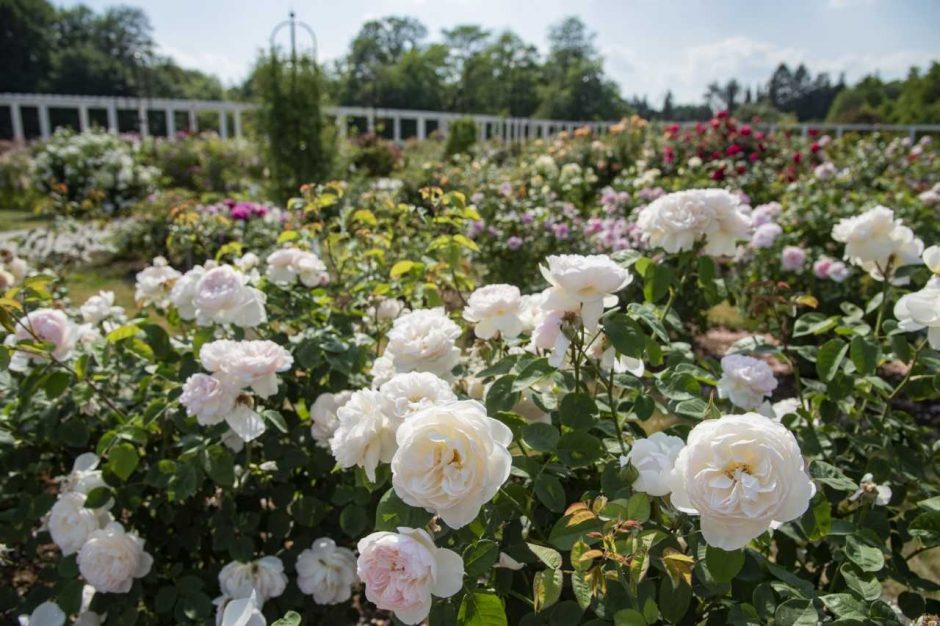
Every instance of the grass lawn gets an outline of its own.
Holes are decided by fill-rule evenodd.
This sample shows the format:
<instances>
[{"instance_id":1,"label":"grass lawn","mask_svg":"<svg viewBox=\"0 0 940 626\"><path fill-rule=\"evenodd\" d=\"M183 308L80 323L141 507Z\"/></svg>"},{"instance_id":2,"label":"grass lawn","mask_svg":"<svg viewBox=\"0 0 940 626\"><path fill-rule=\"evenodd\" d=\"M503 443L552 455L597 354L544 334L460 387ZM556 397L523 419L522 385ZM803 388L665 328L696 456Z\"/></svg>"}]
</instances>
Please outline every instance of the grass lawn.
<instances>
[{"instance_id":1,"label":"grass lawn","mask_svg":"<svg viewBox=\"0 0 940 626\"><path fill-rule=\"evenodd\" d=\"M18 210L0 209L0 232L11 231L34 228L44 226L50 223L49 219L44 217L38 216L31 212Z\"/></svg>"},{"instance_id":2,"label":"grass lawn","mask_svg":"<svg viewBox=\"0 0 940 626\"><path fill-rule=\"evenodd\" d=\"M89 297L103 290L113 291L115 295L115 304L124 307L129 311L135 310L134 297L134 277L133 269L125 264L118 263L105 266L90 268L83 268L68 272L65 277L65 283L72 301L77 304L81 304Z\"/></svg>"}]
</instances>

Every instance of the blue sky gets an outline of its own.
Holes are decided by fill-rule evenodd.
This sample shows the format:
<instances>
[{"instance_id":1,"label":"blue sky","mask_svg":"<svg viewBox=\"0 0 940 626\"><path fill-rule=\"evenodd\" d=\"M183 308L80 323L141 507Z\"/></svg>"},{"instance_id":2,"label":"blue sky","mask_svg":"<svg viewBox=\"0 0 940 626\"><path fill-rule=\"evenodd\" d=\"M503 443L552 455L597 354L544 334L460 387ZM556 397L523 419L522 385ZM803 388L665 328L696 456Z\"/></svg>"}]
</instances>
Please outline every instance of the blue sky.
<instances>
[{"instance_id":1,"label":"blue sky","mask_svg":"<svg viewBox=\"0 0 940 626\"><path fill-rule=\"evenodd\" d=\"M608 73L619 82L624 95L641 94L658 103L670 87L680 101L698 101L711 80L735 77L747 84L764 83L778 62L807 63L813 71L845 72L851 81L876 70L884 78L903 76L911 65L925 66L932 59L940 60L940 0L539 0L122 0L126 4L142 7L150 16L160 48L183 65L215 73L229 84L242 80L260 48L265 47L271 30L292 9L317 32L320 60L342 57L363 21L391 14L419 17L434 38L443 29L462 23L477 23L494 30L510 28L545 51L548 26L567 15L579 15L597 34L597 45L605 58ZM84 4L100 9L116 3L112 0L84 0Z\"/></svg>"}]
</instances>

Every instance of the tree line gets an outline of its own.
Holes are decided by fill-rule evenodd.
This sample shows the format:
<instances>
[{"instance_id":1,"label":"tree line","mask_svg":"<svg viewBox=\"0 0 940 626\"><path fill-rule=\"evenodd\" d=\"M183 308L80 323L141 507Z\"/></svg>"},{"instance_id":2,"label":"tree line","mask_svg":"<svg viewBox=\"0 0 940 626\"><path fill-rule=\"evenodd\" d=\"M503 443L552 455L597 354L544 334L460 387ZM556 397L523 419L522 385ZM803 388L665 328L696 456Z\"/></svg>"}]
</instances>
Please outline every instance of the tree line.
<instances>
[{"instance_id":1,"label":"tree line","mask_svg":"<svg viewBox=\"0 0 940 626\"><path fill-rule=\"evenodd\" d=\"M709 84L699 103L677 103L671 92L656 104L643 97L624 98L617 83L608 76L593 33L578 17L568 17L550 28L546 54L511 31L496 32L469 23L445 30L433 41L426 27L414 17L392 16L365 22L351 43L347 55L321 68L322 91L329 101L344 105L419 109L561 119L612 120L634 112L648 119L705 120L718 110L730 110L743 119L861 122L940 123L940 64L935 62L924 73L913 67L905 79L887 81L871 75L852 86L825 73L814 74L805 66L778 65L765 84L743 85L735 79ZM246 99L257 95L263 58L242 85L226 90L215 76L182 67L157 52L152 27L143 10L121 5L97 13L87 7L57 8L46 0L0 0L0 91L219 99Z\"/></svg>"}]
</instances>

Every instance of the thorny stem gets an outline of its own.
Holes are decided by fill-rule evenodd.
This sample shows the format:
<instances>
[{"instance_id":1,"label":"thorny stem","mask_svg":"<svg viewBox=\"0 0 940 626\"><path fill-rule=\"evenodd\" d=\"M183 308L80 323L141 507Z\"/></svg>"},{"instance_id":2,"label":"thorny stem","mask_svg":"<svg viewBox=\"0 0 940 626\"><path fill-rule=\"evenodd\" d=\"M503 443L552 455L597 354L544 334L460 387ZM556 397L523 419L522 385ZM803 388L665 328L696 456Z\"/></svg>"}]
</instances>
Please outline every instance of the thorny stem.
<instances>
[{"instance_id":1,"label":"thorny stem","mask_svg":"<svg viewBox=\"0 0 940 626\"><path fill-rule=\"evenodd\" d=\"M873 338L878 339L883 320L889 292L891 285L891 280L892 260L890 257L883 271L880 266L877 266L882 275L883 279L882 298L879 306L873 333Z\"/></svg>"}]
</instances>

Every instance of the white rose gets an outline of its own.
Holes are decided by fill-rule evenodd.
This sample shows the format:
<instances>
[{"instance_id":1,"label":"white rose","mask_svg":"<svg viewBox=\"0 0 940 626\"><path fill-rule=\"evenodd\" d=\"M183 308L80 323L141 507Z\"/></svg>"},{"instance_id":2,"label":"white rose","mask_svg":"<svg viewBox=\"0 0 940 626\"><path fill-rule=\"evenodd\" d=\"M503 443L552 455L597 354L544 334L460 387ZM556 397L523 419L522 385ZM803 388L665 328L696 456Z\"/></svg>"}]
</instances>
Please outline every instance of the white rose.
<instances>
[{"instance_id":1,"label":"white rose","mask_svg":"<svg viewBox=\"0 0 940 626\"><path fill-rule=\"evenodd\" d=\"M380 301L375 308L374 316L377 321L384 322L391 321L395 319L405 311L405 305L399 300L391 298L387 298Z\"/></svg>"},{"instance_id":2,"label":"white rose","mask_svg":"<svg viewBox=\"0 0 940 626\"><path fill-rule=\"evenodd\" d=\"M927 328L928 342L933 349L940 349L940 277L936 276L931 278L923 289L903 296L895 303L894 314L899 322L898 327L905 332L914 332Z\"/></svg>"},{"instance_id":3,"label":"white rose","mask_svg":"<svg viewBox=\"0 0 940 626\"><path fill-rule=\"evenodd\" d=\"M4 343L13 346L20 341L39 341L52 344L51 355L58 360L66 360L71 354L79 335L78 327L68 319L65 313L56 309L42 308L31 311L18 320L13 333L7 336ZM39 362L47 360L45 356L24 351L18 350L13 352L9 367L12 371L26 371L32 362Z\"/></svg>"},{"instance_id":4,"label":"white rose","mask_svg":"<svg viewBox=\"0 0 940 626\"><path fill-rule=\"evenodd\" d=\"M681 438L668 435L662 432L657 432L647 438L636 440L627 455L620 457L621 467L631 464L639 472L639 476L633 484L634 490L653 496L664 496L670 493L669 478L681 449L686 445Z\"/></svg>"},{"instance_id":5,"label":"white rose","mask_svg":"<svg viewBox=\"0 0 940 626\"><path fill-rule=\"evenodd\" d=\"M457 397L451 388L450 384L434 374L427 372L409 372L396 375L382 385L379 389L383 404L382 409L395 428L406 419L421 410L430 406L456 401Z\"/></svg>"},{"instance_id":6,"label":"white rose","mask_svg":"<svg viewBox=\"0 0 940 626\"><path fill-rule=\"evenodd\" d=\"M395 428L383 410L383 405L380 392L369 389L364 389L355 392L345 404L336 411L339 424L330 441L331 452L341 467L348 468L356 466L362 467L370 480L375 482L375 471L380 462L390 462L395 451Z\"/></svg>"},{"instance_id":7,"label":"white rose","mask_svg":"<svg viewBox=\"0 0 940 626\"><path fill-rule=\"evenodd\" d=\"M266 321L267 317L265 309L266 295L248 284L248 278L230 266L224 265L206 271L196 284L193 304L196 310L196 320L198 325L208 325L212 323L230 323L243 328L255 327Z\"/></svg>"},{"instance_id":8,"label":"white rose","mask_svg":"<svg viewBox=\"0 0 940 626\"><path fill-rule=\"evenodd\" d=\"M883 272L890 266L892 271L902 266L917 263L923 250L923 242L915 237L911 229L903 225L901 219L895 219L893 210L882 206L878 206L858 216L843 219L832 228L832 239L845 244L845 259L862 268L877 280L884 280Z\"/></svg>"},{"instance_id":9,"label":"white rose","mask_svg":"<svg viewBox=\"0 0 940 626\"><path fill-rule=\"evenodd\" d=\"M464 319L475 324L474 331L477 337L485 340L494 338L497 334L504 338L514 338L523 331L522 310L523 303L521 293L517 287L506 284L493 284L476 289L470 296L462 314Z\"/></svg>"},{"instance_id":10,"label":"white rose","mask_svg":"<svg viewBox=\"0 0 940 626\"><path fill-rule=\"evenodd\" d=\"M20 616L19 620L20 626L64 626L66 619L66 615L62 609L54 602L50 601L45 601L37 606L29 616Z\"/></svg>"},{"instance_id":11,"label":"white rose","mask_svg":"<svg viewBox=\"0 0 940 626\"><path fill-rule=\"evenodd\" d=\"M407 624L417 624L428 617L432 602L432 595L443 598L454 596L463 586L464 568L462 558L450 549L437 548L426 530L398 527L398 533L386 532L373 533L358 541L357 575L365 584L366 598L380 609L392 611L398 619Z\"/></svg>"},{"instance_id":12,"label":"white rose","mask_svg":"<svg viewBox=\"0 0 940 626\"><path fill-rule=\"evenodd\" d=\"M222 593L234 599L248 598L254 593L261 605L269 599L280 596L284 592L288 581L281 559L273 556L267 556L247 563L233 561L223 567L218 576L219 583Z\"/></svg>"},{"instance_id":13,"label":"white rose","mask_svg":"<svg viewBox=\"0 0 940 626\"><path fill-rule=\"evenodd\" d=\"M94 453L89 452L79 455L74 461L71 473L67 476L58 478L61 493L67 493L74 492L86 495L92 490L98 487L105 486L101 470L97 469L101 459Z\"/></svg>"},{"instance_id":14,"label":"white rose","mask_svg":"<svg viewBox=\"0 0 940 626\"><path fill-rule=\"evenodd\" d=\"M936 245L932 245L924 250L922 257L924 263L933 274L940 274L940 246Z\"/></svg>"},{"instance_id":15,"label":"white rose","mask_svg":"<svg viewBox=\"0 0 940 626\"><path fill-rule=\"evenodd\" d=\"M785 427L756 412L741 415L729 415L699 423L689 433L686 446L680 452L670 479L672 503L681 511L701 517L701 528L707 544L729 551L739 549L768 530L802 516L815 492L815 486L806 473L803 458L795 437Z\"/></svg>"},{"instance_id":16,"label":"white rose","mask_svg":"<svg viewBox=\"0 0 940 626\"><path fill-rule=\"evenodd\" d=\"M216 618L216 626L267 626L266 620L261 610L262 604L258 601L257 594L253 591L248 597L234 599L224 595L218 598L214 602L218 607Z\"/></svg>"},{"instance_id":17,"label":"white rose","mask_svg":"<svg viewBox=\"0 0 940 626\"><path fill-rule=\"evenodd\" d=\"M856 501L864 496L872 499L875 505L882 506L889 504L893 494L892 489L886 485L876 484L871 473L867 473L861 478L859 487L853 495L849 497L849 501Z\"/></svg>"},{"instance_id":18,"label":"white rose","mask_svg":"<svg viewBox=\"0 0 940 626\"><path fill-rule=\"evenodd\" d=\"M801 406L799 399L795 398L786 398L772 404L771 407L771 411L772 415L768 415L768 417L772 417L779 422L787 415L796 413Z\"/></svg>"},{"instance_id":19,"label":"white rose","mask_svg":"<svg viewBox=\"0 0 940 626\"><path fill-rule=\"evenodd\" d=\"M205 426L221 423L234 409L239 393L238 388L215 376L198 373L190 376L184 383L179 401L186 409L188 415L197 417L198 423Z\"/></svg>"},{"instance_id":20,"label":"white rose","mask_svg":"<svg viewBox=\"0 0 940 626\"><path fill-rule=\"evenodd\" d=\"M509 476L512 458L507 448L512 443L512 433L504 424L487 416L483 405L476 401L469 400L429 407L412 416L399 427L396 437L398 448L391 462L393 486L397 495L409 505L423 508L440 516L447 525L456 529L469 524L477 515L481 507L493 497Z\"/></svg>"},{"instance_id":21,"label":"white rose","mask_svg":"<svg viewBox=\"0 0 940 626\"><path fill-rule=\"evenodd\" d=\"M299 556L296 563L297 579L298 586L303 593L313 596L315 603L325 605L342 603L350 599L353 589L358 582L356 571L356 558L352 551L343 547L337 547L334 541L328 537L315 540L312 547L303 551Z\"/></svg>"},{"instance_id":22,"label":"white rose","mask_svg":"<svg viewBox=\"0 0 940 626\"><path fill-rule=\"evenodd\" d=\"M305 286L312 287L320 286L329 282L329 276L325 265L315 253L294 248L276 250L267 257L267 265L266 276L273 282L280 285L292 285L299 279Z\"/></svg>"},{"instance_id":23,"label":"white rose","mask_svg":"<svg viewBox=\"0 0 940 626\"><path fill-rule=\"evenodd\" d=\"M397 372L423 371L432 372L443 378L449 378L454 367L460 362L460 350L454 344L461 334L459 326L449 319L443 308L415 310L396 319L388 335L388 343L384 354L392 363Z\"/></svg>"},{"instance_id":24,"label":"white rose","mask_svg":"<svg viewBox=\"0 0 940 626\"><path fill-rule=\"evenodd\" d=\"M719 398L728 398L734 405L747 410L756 409L763 403L764 399L772 394L778 383L769 365L762 360L742 355L734 354L723 357L721 361L722 375L718 383Z\"/></svg>"},{"instance_id":25,"label":"white rose","mask_svg":"<svg viewBox=\"0 0 940 626\"><path fill-rule=\"evenodd\" d=\"M174 284L169 295L169 301L176 308L178 313L183 320L192 320L196 318L197 310L194 301L197 294L197 289L199 282L207 271L205 267L197 265L180 277Z\"/></svg>"},{"instance_id":26,"label":"white rose","mask_svg":"<svg viewBox=\"0 0 940 626\"><path fill-rule=\"evenodd\" d=\"M99 293L88 298L84 304L80 307L80 312L84 321L91 324L98 324L107 319L124 317L124 308L114 305L115 297L113 291L100 291Z\"/></svg>"},{"instance_id":27,"label":"white rose","mask_svg":"<svg viewBox=\"0 0 940 626\"><path fill-rule=\"evenodd\" d=\"M564 311L548 311L538 322L537 326L533 329L530 342L527 349L533 352L538 350L551 351L548 361L553 367L560 367L564 361L568 349L570 345L570 339L563 331Z\"/></svg>"},{"instance_id":28,"label":"white rose","mask_svg":"<svg viewBox=\"0 0 940 626\"><path fill-rule=\"evenodd\" d=\"M169 295L176 280L181 276L179 272L168 265L167 260L162 257L155 257L151 266L144 269L136 275L135 299L140 306L152 305L162 309L169 305Z\"/></svg>"},{"instance_id":29,"label":"white rose","mask_svg":"<svg viewBox=\"0 0 940 626\"><path fill-rule=\"evenodd\" d=\"M134 531L126 532L121 524L112 521L103 529L93 531L78 553L77 562L82 576L96 591L104 593L125 593L129 591L134 579L146 576L150 571L153 560L150 554L144 551L144 542Z\"/></svg>"},{"instance_id":30,"label":"white rose","mask_svg":"<svg viewBox=\"0 0 940 626\"><path fill-rule=\"evenodd\" d=\"M543 305L544 309L551 310L580 312L584 327L591 332L595 330L605 307L616 306L617 298L614 294L624 288L632 282L632 275L605 255L553 255L546 258L547 265L540 266L541 273L551 285Z\"/></svg>"},{"instance_id":31,"label":"white rose","mask_svg":"<svg viewBox=\"0 0 940 626\"><path fill-rule=\"evenodd\" d=\"M783 232L782 227L775 223L771 222L760 225L755 229L750 242L751 247L756 248L768 248L772 246L776 240Z\"/></svg>"},{"instance_id":32,"label":"white rose","mask_svg":"<svg viewBox=\"0 0 940 626\"><path fill-rule=\"evenodd\" d=\"M336 414L337 410L349 400L353 392L348 390L335 393L321 393L310 407L311 427L311 435L319 446L329 448L329 441L339 424Z\"/></svg>"},{"instance_id":33,"label":"white rose","mask_svg":"<svg viewBox=\"0 0 940 626\"><path fill-rule=\"evenodd\" d=\"M110 521L110 515L104 509L91 509L85 507L86 495L75 492L61 494L51 510L48 521L48 528L53 541L60 549L65 557L79 551L93 531L100 529Z\"/></svg>"},{"instance_id":34,"label":"white rose","mask_svg":"<svg viewBox=\"0 0 940 626\"><path fill-rule=\"evenodd\" d=\"M389 380L397 373L393 362L391 358L383 355L374 361L369 373L372 378L371 386L376 389Z\"/></svg>"},{"instance_id":35,"label":"white rose","mask_svg":"<svg viewBox=\"0 0 940 626\"><path fill-rule=\"evenodd\" d=\"M748 239L750 224L737 195L718 189L691 189L661 196L645 207L638 216L637 224L644 237L652 247L661 247L671 253L692 249L697 241L705 239L704 253L713 256L733 256L736 251L736 242Z\"/></svg>"},{"instance_id":36,"label":"white rose","mask_svg":"<svg viewBox=\"0 0 940 626\"><path fill-rule=\"evenodd\" d=\"M278 383L276 374L290 370L294 360L288 351L276 343L268 340L247 340L241 341L219 340L204 344L200 351L200 361L206 370L218 374L225 380L239 387L249 387L262 398L267 398L277 393Z\"/></svg>"}]
</instances>

